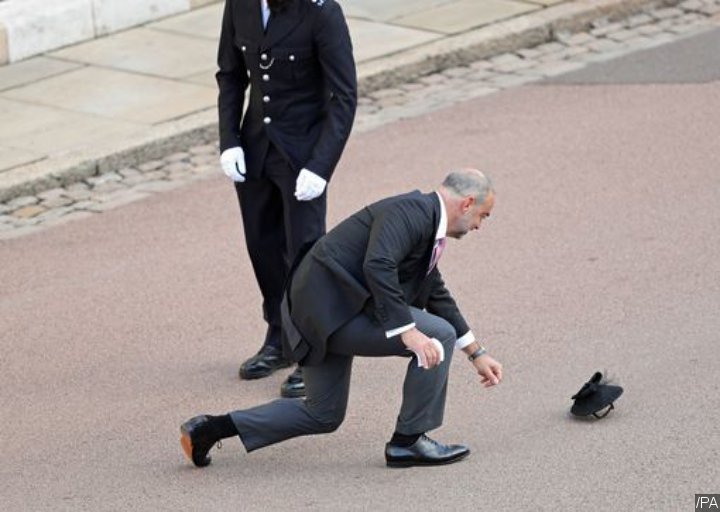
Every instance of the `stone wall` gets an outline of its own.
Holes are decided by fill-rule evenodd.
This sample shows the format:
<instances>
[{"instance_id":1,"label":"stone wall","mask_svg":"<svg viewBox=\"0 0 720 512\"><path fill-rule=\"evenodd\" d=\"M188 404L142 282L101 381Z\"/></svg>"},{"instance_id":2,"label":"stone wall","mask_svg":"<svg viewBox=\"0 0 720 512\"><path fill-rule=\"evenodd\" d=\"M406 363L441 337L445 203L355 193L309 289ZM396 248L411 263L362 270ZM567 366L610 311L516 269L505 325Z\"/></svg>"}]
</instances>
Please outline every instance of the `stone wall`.
<instances>
[{"instance_id":1,"label":"stone wall","mask_svg":"<svg viewBox=\"0 0 720 512\"><path fill-rule=\"evenodd\" d=\"M71 44L87 40L174 14L185 12L195 8L214 3L220 0L22 0L0 0L0 65L14 62Z\"/></svg>"}]
</instances>

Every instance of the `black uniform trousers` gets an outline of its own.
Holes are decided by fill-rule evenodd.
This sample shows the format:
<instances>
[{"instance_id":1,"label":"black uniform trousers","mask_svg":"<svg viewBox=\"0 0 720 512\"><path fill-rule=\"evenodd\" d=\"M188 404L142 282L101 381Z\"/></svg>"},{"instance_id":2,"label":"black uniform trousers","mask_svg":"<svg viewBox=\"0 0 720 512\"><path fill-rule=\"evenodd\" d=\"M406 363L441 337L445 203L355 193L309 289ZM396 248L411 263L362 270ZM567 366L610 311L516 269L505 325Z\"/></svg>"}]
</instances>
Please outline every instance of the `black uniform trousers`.
<instances>
[{"instance_id":1,"label":"black uniform trousers","mask_svg":"<svg viewBox=\"0 0 720 512\"><path fill-rule=\"evenodd\" d=\"M281 328L280 306L289 269L299 250L307 244L312 243L325 234L326 226L325 221L327 206L326 191L319 197L310 201L298 201L294 196L297 174L276 147L270 143L265 157L261 176L250 178L244 182L235 184L241 211L247 248L258 284L263 297L263 315L269 326L264 343L281 350L280 336Z\"/></svg>"}]
</instances>

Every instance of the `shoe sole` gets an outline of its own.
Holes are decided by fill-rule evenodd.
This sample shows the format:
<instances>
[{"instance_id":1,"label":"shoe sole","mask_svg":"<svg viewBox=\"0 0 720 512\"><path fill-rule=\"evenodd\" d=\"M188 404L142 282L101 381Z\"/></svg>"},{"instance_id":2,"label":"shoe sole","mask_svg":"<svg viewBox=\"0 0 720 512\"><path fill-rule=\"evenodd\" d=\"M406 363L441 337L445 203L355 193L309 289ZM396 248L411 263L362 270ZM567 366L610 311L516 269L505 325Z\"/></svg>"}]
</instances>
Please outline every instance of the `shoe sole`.
<instances>
[{"instance_id":1,"label":"shoe sole","mask_svg":"<svg viewBox=\"0 0 720 512\"><path fill-rule=\"evenodd\" d=\"M184 453L186 457L190 462L194 464L192 457L193 448L191 438L189 434L185 429L184 425L180 428L181 434L180 443Z\"/></svg>"},{"instance_id":2,"label":"shoe sole","mask_svg":"<svg viewBox=\"0 0 720 512\"><path fill-rule=\"evenodd\" d=\"M432 466L445 465L461 461L471 453L469 451L465 453L454 458L443 461L437 462L426 462L414 460L406 460L394 461L386 460L386 466L393 468L404 468L416 466Z\"/></svg>"}]
</instances>

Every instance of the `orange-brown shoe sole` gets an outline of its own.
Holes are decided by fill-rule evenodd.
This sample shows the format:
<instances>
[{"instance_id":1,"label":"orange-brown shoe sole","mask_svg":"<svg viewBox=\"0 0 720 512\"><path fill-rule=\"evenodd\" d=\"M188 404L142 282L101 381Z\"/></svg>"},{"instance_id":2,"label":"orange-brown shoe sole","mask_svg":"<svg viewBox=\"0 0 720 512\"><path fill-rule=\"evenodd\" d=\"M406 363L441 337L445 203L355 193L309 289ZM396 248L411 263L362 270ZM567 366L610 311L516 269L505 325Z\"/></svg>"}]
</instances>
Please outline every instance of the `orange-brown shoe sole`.
<instances>
[{"instance_id":1,"label":"orange-brown shoe sole","mask_svg":"<svg viewBox=\"0 0 720 512\"><path fill-rule=\"evenodd\" d=\"M187 459L192 463L193 461L192 456L193 448L191 439L188 433L184 431L181 431L180 443Z\"/></svg>"}]
</instances>

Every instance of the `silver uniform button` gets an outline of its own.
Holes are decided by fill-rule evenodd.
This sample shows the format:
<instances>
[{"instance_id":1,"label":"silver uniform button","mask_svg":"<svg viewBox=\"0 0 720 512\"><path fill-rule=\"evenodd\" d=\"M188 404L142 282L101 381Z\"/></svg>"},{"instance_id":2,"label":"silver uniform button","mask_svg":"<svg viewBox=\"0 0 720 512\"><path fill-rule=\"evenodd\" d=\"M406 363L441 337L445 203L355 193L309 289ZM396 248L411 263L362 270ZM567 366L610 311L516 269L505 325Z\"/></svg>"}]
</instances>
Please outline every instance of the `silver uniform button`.
<instances>
[{"instance_id":1,"label":"silver uniform button","mask_svg":"<svg viewBox=\"0 0 720 512\"><path fill-rule=\"evenodd\" d=\"M295 61L295 57L294 55L290 55L289 58L290 61Z\"/></svg>"},{"instance_id":2,"label":"silver uniform button","mask_svg":"<svg viewBox=\"0 0 720 512\"><path fill-rule=\"evenodd\" d=\"M265 117L263 120L264 124L269 125L271 122L271 118L269 117Z\"/></svg>"},{"instance_id":3,"label":"silver uniform button","mask_svg":"<svg viewBox=\"0 0 720 512\"><path fill-rule=\"evenodd\" d=\"M266 95L266 96L263 97L263 102L265 103L269 103L270 99L270 97Z\"/></svg>"},{"instance_id":4,"label":"silver uniform button","mask_svg":"<svg viewBox=\"0 0 720 512\"><path fill-rule=\"evenodd\" d=\"M268 74L264 74L262 77L263 81L269 81L270 78Z\"/></svg>"},{"instance_id":5,"label":"silver uniform button","mask_svg":"<svg viewBox=\"0 0 720 512\"><path fill-rule=\"evenodd\" d=\"M246 51L246 47L244 44L241 48L241 49L244 53Z\"/></svg>"},{"instance_id":6,"label":"silver uniform button","mask_svg":"<svg viewBox=\"0 0 720 512\"><path fill-rule=\"evenodd\" d=\"M263 53L262 55L261 53L261 60L263 60L263 61L267 60L267 54Z\"/></svg>"}]
</instances>

